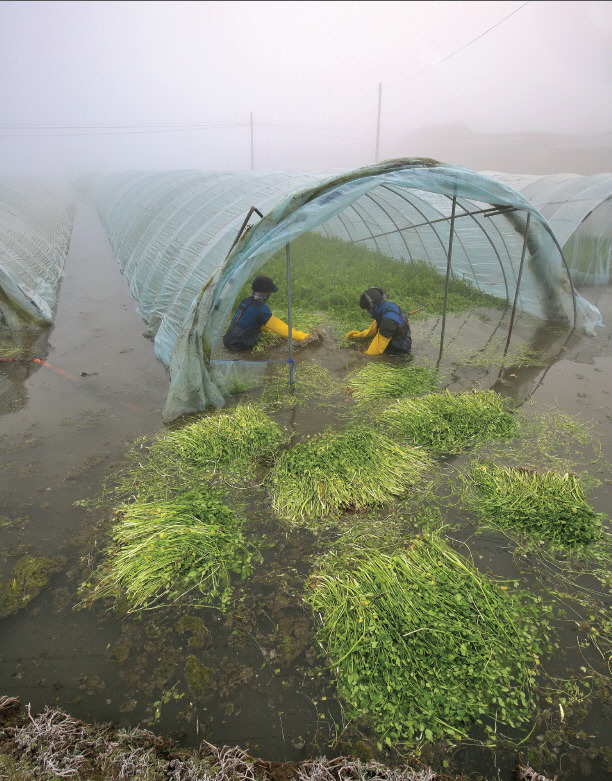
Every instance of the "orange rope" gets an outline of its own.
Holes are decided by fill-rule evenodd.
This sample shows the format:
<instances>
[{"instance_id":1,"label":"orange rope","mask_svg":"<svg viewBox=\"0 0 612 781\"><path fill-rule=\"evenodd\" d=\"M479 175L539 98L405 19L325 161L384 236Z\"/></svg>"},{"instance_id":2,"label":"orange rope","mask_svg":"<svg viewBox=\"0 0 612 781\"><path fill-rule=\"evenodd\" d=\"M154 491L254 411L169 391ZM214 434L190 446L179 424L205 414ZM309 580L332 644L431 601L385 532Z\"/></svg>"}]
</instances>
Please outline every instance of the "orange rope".
<instances>
[{"instance_id":1,"label":"orange rope","mask_svg":"<svg viewBox=\"0 0 612 781\"><path fill-rule=\"evenodd\" d=\"M36 358L18 357L0 357L0 362L26 362L30 361L46 367L72 381L78 381L79 378L75 377L67 372L41 359ZM135 412L144 413L142 408L135 404L121 400L117 400L117 403L122 406Z\"/></svg>"},{"instance_id":2,"label":"orange rope","mask_svg":"<svg viewBox=\"0 0 612 781\"><path fill-rule=\"evenodd\" d=\"M53 371L64 376L73 381L77 381L77 378L65 371L47 362L37 358L26 358L22 357L16 358L4 357L0 357L0 362L24 362L31 361L47 367Z\"/></svg>"}]
</instances>

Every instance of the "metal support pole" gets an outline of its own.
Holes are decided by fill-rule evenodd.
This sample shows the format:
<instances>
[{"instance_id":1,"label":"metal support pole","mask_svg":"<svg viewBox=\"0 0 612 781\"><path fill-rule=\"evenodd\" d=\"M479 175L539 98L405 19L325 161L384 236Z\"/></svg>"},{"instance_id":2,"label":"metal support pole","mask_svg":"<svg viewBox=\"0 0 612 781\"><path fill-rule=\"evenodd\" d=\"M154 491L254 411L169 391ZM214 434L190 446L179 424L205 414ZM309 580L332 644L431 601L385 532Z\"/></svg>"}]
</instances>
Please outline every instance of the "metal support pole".
<instances>
[{"instance_id":1,"label":"metal support pole","mask_svg":"<svg viewBox=\"0 0 612 781\"><path fill-rule=\"evenodd\" d=\"M438 360L438 364L440 361L442 356L444 340L446 319L448 291L451 269L451 263L453 240L456 205L456 196L453 196L450 226L449 241L447 257L447 263L443 312L442 326L440 344L440 350Z\"/></svg>"},{"instance_id":2,"label":"metal support pole","mask_svg":"<svg viewBox=\"0 0 612 781\"><path fill-rule=\"evenodd\" d=\"M508 331L507 339L503 355L502 363L502 367L508 351L512 333L520 286L527 247L528 239L528 231L530 223L530 213L528 211L526 221L524 239L518 277L510 320Z\"/></svg>"},{"instance_id":3,"label":"metal support pole","mask_svg":"<svg viewBox=\"0 0 612 781\"><path fill-rule=\"evenodd\" d=\"M254 170L254 131L253 116L253 112L250 112L250 129L251 151L251 170Z\"/></svg>"},{"instance_id":4,"label":"metal support pole","mask_svg":"<svg viewBox=\"0 0 612 781\"><path fill-rule=\"evenodd\" d=\"M381 113L382 91L382 83L379 83L378 88L379 93L378 100L377 130L376 139L375 158L375 162L379 162L379 153L380 133Z\"/></svg>"},{"instance_id":5,"label":"metal support pole","mask_svg":"<svg viewBox=\"0 0 612 781\"><path fill-rule=\"evenodd\" d=\"M251 206L248 213L239 230L226 256L226 261L229 256L242 235L249 220L251 216L254 212L258 214L261 219L264 215L255 206Z\"/></svg>"},{"instance_id":6,"label":"metal support pole","mask_svg":"<svg viewBox=\"0 0 612 781\"><path fill-rule=\"evenodd\" d=\"M289 357L288 361L290 366L289 373L289 385L293 387L294 383L293 372L294 367L293 358L292 331L291 293L290 255L290 246L288 243L286 246L287 274L287 288L288 310L288 327L289 333L288 337L289 345Z\"/></svg>"}]
</instances>

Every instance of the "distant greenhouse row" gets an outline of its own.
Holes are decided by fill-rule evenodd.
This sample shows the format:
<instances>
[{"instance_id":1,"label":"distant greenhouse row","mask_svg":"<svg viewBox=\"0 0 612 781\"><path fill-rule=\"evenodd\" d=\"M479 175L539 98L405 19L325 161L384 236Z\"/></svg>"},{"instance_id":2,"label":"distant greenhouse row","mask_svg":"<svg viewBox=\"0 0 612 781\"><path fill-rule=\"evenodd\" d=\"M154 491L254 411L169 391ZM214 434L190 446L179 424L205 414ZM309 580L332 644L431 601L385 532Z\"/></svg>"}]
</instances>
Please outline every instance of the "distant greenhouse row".
<instances>
[{"instance_id":1,"label":"distant greenhouse row","mask_svg":"<svg viewBox=\"0 0 612 781\"><path fill-rule=\"evenodd\" d=\"M341 174L202 172L198 171L126 172L97 178L93 194L99 215L140 312L155 340L155 354L171 371L171 387L163 418L170 420L180 414L225 403L209 361L242 287L276 252L307 232L353 244L398 261L399 274L404 264L423 262L443 275L449 274L544 320L557 320L591 333L600 320L598 311L576 293L574 284L606 284L610 279L612 259L612 174L535 176L484 174L422 158L391 161ZM0 325L11 326L24 321L45 324L51 323L74 216L73 200L61 189L13 177L0 180Z\"/></svg>"},{"instance_id":2,"label":"distant greenhouse row","mask_svg":"<svg viewBox=\"0 0 612 781\"><path fill-rule=\"evenodd\" d=\"M31 178L13 176L0 178L0 326L14 328L26 323L45 325L51 324L55 308L58 288L68 251L75 209L72 196L66 189Z\"/></svg>"}]
</instances>

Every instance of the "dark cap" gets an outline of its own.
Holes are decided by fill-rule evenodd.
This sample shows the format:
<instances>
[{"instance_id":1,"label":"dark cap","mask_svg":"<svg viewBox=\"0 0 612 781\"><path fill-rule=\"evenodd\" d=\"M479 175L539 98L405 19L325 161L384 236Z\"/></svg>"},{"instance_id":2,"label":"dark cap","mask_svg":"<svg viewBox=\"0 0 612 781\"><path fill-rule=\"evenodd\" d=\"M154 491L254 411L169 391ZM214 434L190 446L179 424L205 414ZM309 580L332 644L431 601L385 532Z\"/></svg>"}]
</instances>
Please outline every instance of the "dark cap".
<instances>
[{"instance_id":1,"label":"dark cap","mask_svg":"<svg viewBox=\"0 0 612 781\"><path fill-rule=\"evenodd\" d=\"M366 290L360 297L360 307L363 309L370 310L378 306L381 302L385 300L385 294L383 290L379 288L374 287Z\"/></svg>"},{"instance_id":2,"label":"dark cap","mask_svg":"<svg viewBox=\"0 0 612 781\"><path fill-rule=\"evenodd\" d=\"M253 292L262 293L271 293L278 292L279 288L276 286L271 278L267 276L258 276L253 280L252 287Z\"/></svg>"}]
</instances>

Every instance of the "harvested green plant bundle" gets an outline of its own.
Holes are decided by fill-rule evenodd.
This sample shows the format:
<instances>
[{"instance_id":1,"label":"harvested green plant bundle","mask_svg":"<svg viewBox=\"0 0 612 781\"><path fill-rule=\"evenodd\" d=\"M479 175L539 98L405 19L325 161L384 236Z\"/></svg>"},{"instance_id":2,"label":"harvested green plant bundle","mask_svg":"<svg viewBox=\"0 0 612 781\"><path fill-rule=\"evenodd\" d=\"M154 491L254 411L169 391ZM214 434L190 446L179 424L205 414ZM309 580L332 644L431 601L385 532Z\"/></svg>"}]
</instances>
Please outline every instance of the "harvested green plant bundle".
<instances>
[{"instance_id":1,"label":"harvested green plant bundle","mask_svg":"<svg viewBox=\"0 0 612 781\"><path fill-rule=\"evenodd\" d=\"M426 367L411 365L396 366L387 364L370 363L348 377L349 393L357 400L365 403L384 399L408 396L418 396L438 387L438 378L435 371Z\"/></svg>"},{"instance_id":2,"label":"harvested green plant bundle","mask_svg":"<svg viewBox=\"0 0 612 781\"><path fill-rule=\"evenodd\" d=\"M207 469L248 464L271 455L278 447L284 438L282 431L261 409L251 405L240 405L229 411L223 413L202 417L195 422L167 434L153 443L152 450L173 451L198 468Z\"/></svg>"},{"instance_id":3,"label":"harvested green plant bundle","mask_svg":"<svg viewBox=\"0 0 612 781\"><path fill-rule=\"evenodd\" d=\"M275 404L280 401L289 401L293 404L297 398L302 401L328 397L339 389L338 383L334 374L326 368L313 363L299 365L294 369L293 376L295 385L292 393L288 394L288 367L278 370L264 380L264 388L260 400L265 405Z\"/></svg>"},{"instance_id":4,"label":"harvested green plant bundle","mask_svg":"<svg viewBox=\"0 0 612 781\"><path fill-rule=\"evenodd\" d=\"M404 437L414 444L422 446L438 453L458 453L468 447L486 440L499 439L510 439L518 435L518 427L515 419L509 410L507 401L493 390L481 391L471 391L460 394L453 394L447 391L436 394L429 394L416 399L400 399L384 412L381 419L394 435Z\"/></svg>"},{"instance_id":5,"label":"harvested green plant bundle","mask_svg":"<svg viewBox=\"0 0 612 781\"><path fill-rule=\"evenodd\" d=\"M505 529L513 529L539 539L544 539L553 544L571 547L589 544L601 536L600 515L596 514L587 502L578 477L572 473L544 472L517 467L499 467L491 463L472 463L469 475L464 478L464 500L479 517Z\"/></svg>"},{"instance_id":6,"label":"harvested green plant bundle","mask_svg":"<svg viewBox=\"0 0 612 781\"><path fill-rule=\"evenodd\" d=\"M269 474L273 497L273 505L280 517L295 521L320 518L347 510L381 505L393 496L401 495L431 464L429 457L418 448L403 447L368 429L351 429L340 433L329 431L302 442L280 456Z\"/></svg>"},{"instance_id":7,"label":"harvested green plant bundle","mask_svg":"<svg viewBox=\"0 0 612 781\"><path fill-rule=\"evenodd\" d=\"M86 585L89 592L81 604L88 604L99 598L126 598L133 610L155 607L163 600L172 602L196 588L205 596L207 604L226 601L231 593L230 573L237 573L244 577L250 573L253 559L259 555L254 546L244 540L235 514L208 490L196 489L169 501L137 502L123 506L118 510L111 541L105 552L105 560Z\"/></svg>"},{"instance_id":8,"label":"harvested green plant bundle","mask_svg":"<svg viewBox=\"0 0 612 781\"><path fill-rule=\"evenodd\" d=\"M338 677L339 694L350 704L349 716L367 720L388 744L413 745L421 740L465 736L465 729L474 721L480 724L488 717L513 727L527 721L532 715L531 689L543 647L539 639L549 630L543 609L534 597L487 578L435 536L417 540L408 551L388 555L369 547L353 558L327 557L320 572L311 576L306 600L322 621L318 628L319 638Z\"/></svg>"}]
</instances>

